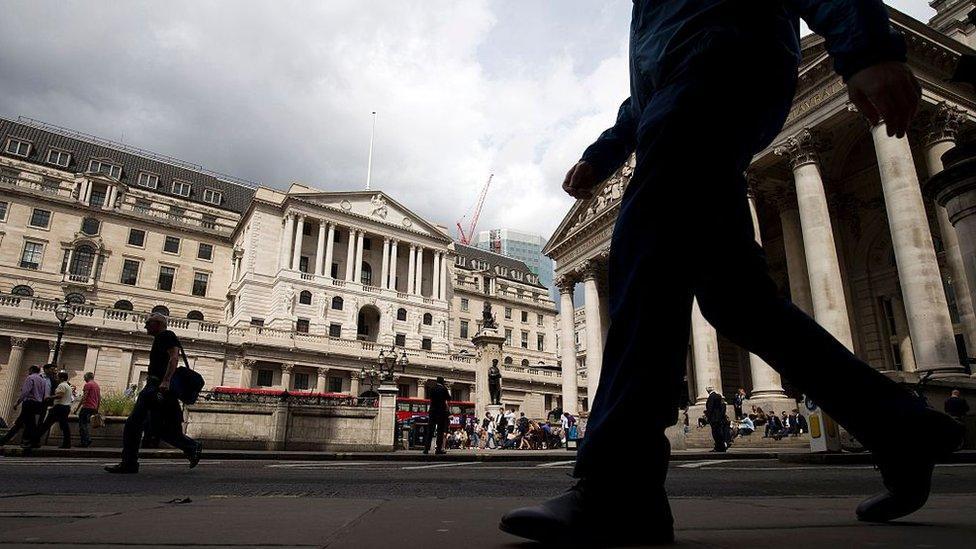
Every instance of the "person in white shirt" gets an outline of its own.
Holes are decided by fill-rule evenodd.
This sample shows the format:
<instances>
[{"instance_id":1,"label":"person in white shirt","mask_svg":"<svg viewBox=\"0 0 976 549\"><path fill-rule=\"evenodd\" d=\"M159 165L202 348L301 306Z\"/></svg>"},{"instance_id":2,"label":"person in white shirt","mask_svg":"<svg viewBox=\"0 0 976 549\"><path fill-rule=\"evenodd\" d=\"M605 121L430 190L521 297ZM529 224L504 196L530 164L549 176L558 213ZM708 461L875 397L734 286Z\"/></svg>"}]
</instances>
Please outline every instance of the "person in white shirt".
<instances>
[{"instance_id":1,"label":"person in white shirt","mask_svg":"<svg viewBox=\"0 0 976 549\"><path fill-rule=\"evenodd\" d=\"M68 383L68 372L61 371L57 375L58 384L52 396L48 397L48 401L53 404L43 424L36 434L34 445L38 446L53 424L58 423L62 436L62 442L59 448L71 448L70 428L68 422L71 404L74 399L72 386Z\"/></svg>"}]
</instances>

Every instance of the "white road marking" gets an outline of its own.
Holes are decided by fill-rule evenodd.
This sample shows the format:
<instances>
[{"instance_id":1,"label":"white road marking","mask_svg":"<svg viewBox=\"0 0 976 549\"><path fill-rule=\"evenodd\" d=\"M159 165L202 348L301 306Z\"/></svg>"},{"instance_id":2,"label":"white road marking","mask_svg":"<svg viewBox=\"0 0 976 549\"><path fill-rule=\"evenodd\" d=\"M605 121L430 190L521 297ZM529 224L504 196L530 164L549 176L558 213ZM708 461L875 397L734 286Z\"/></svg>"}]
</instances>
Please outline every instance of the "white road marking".
<instances>
[{"instance_id":1,"label":"white road marking","mask_svg":"<svg viewBox=\"0 0 976 549\"><path fill-rule=\"evenodd\" d=\"M709 460L686 463L677 466L683 468L699 468L722 463L728 462L733 460L722 459L724 460Z\"/></svg>"},{"instance_id":2,"label":"white road marking","mask_svg":"<svg viewBox=\"0 0 976 549\"><path fill-rule=\"evenodd\" d=\"M560 467L564 466L573 465L576 463L576 460L566 460L568 461L563 461L544 463L536 465L537 468L543 468Z\"/></svg>"},{"instance_id":3,"label":"white road marking","mask_svg":"<svg viewBox=\"0 0 976 549\"><path fill-rule=\"evenodd\" d=\"M472 465L481 464L481 462L453 462L449 463L441 463L426 465L418 466L402 467L401 470L412 470L427 469L440 468L453 467L468 466Z\"/></svg>"},{"instance_id":4,"label":"white road marking","mask_svg":"<svg viewBox=\"0 0 976 549\"><path fill-rule=\"evenodd\" d=\"M325 469L340 468L348 466L356 467L357 466L362 466L377 465L373 462L293 462L291 463L282 463L265 465L266 468L301 469L311 469L320 468Z\"/></svg>"}]
</instances>

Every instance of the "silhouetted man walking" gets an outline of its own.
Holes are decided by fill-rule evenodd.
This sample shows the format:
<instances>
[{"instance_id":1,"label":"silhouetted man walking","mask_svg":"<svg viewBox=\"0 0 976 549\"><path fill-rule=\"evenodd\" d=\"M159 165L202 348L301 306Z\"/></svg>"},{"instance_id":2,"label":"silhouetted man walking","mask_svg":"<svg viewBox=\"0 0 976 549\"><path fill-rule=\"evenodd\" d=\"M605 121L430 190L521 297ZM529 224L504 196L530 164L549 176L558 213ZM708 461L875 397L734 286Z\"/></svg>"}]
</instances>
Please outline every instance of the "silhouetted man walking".
<instances>
[{"instance_id":1,"label":"silhouetted man walking","mask_svg":"<svg viewBox=\"0 0 976 549\"><path fill-rule=\"evenodd\" d=\"M927 499L934 459L959 445L962 426L947 416L924 407L905 390L863 362L789 301L779 298L760 247L755 241L743 174L754 154L769 145L781 130L793 100L799 59L799 17L826 39L826 47L856 106L873 124L887 122L887 134L903 137L917 107L921 89L906 64L904 40L891 29L882 0L634 0L630 41L630 96L620 107L616 124L602 134L568 173L562 187L575 198L587 197L634 152L637 166L620 204L609 257L609 327L598 390L574 471L578 481L570 491L538 506L514 510L502 518L502 530L546 543L626 545L673 542L672 517L664 487L670 448L664 429L675 424L685 369L692 302L696 297L704 317L724 336L759 356L810 397L873 452L887 490L860 505L856 513L861 520L887 521L917 510ZM634 417L647 418L649 430L636 444L630 433ZM914 433L911 447L900 445L897 431ZM647 348L655 349L656 361L647 361ZM630 497L619 497L624 485ZM659 398L646 398L653 389Z\"/></svg>"},{"instance_id":2,"label":"silhouetted man walking","mask_svg":"<svg viewBox=\"0 0 976 549\"><path fill-rule=\"evenodd\" d=\"M428 413L427 439L425 443L424 454L429 453L432 439L436 439L436 447L435 454L445 454L444 446L444 438L448 431L450 414L448 404L451 398L450 391L446 388L444 377L438 376L435 381L427 390L427 397L430 401Z\"/></svg>"},{"instance_id":3,"label":"silhouetted man walking","mask_svg":"<svg viewBox=\"0 0 976 549\"><path fill-rule=\"evenodd\" d=\"M713 451L718 452L724 452L728 449L727 423L726 404L721 394L717 393L712 387L707 388L708 397L706 401L705 414L709 424L714 444Z\"/></svg>"}]
</instances>

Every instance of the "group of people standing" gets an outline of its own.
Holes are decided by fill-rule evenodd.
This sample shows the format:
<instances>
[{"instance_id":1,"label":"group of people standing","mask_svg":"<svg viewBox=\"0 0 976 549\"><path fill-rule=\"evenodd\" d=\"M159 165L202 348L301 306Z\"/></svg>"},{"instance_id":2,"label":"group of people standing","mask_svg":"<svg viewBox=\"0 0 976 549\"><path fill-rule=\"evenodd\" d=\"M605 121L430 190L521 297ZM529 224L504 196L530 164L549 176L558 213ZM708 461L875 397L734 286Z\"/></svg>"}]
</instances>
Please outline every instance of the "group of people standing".
<instances>
[{"instance_id":1,"label":"group of people standing","mask_svg":"<svg viewBox=\"0 0 976 549\"><path fill-rule=\"evenodd\" d=\"M698 428L707 426L711 428L715 452L725 452L736 438L750 435L759 428L764 427L764 438L774 438L778 440L786 436L797 436L808 431L807 421L795 408L789 413L784 410L779 416L772 410L764 411L760 406L753 406L751 414L744 412L743 407L747 399L745 390L740 388L732 400L735 418L734 422L727 416L725 399L710 386L707 390L709 395L703 415L698 421Z\"/></svg>"},{"instance_id":2,"label":"group of people standing","mask_svg":"<svg viewBox=\"0 0 976 549\"><path fill-rule=\"evenodd\" d=\"M60 448L71 448L71 433L68 419L72 411L72 405L76 400L76 390L69 382L69 374L65 371L58 371L56 364L46 364L42 367L34 365L29 368L18 398L14 405L14 409L19 411L18 417L0 440L0 446L4 446L22 431L21 446L26 449L39 448L43 439L56 422L59 426L62 439ZM94 373L88 371L84 376L85 382L80 399L74 409L79 417L80 447L87 447L91 445L91 420L98 412L101 400L100 387L94 380Z\"/></svg>"}]
</instances>

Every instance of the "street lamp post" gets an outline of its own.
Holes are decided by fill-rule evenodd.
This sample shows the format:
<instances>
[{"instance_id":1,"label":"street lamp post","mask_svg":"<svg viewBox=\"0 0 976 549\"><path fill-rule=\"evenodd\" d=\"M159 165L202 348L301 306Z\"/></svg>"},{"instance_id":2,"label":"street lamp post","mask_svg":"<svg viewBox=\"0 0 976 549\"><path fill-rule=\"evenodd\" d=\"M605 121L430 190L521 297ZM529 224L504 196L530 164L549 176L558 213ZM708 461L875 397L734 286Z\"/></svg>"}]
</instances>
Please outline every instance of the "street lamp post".
<instances>
[{"instance_id":1,"label":"street lamp post","mask_svg":"<svg viewBox=\"0 0 976 549\"><path fill-rule=\"evenodd\" d=\"M62 340L66 323L72 321L75 315L70 303L66 300L55 308L55 315L59 323L56 344L52 361L56 366L58 363Z\"/></svg>"},{"instance_id":2,"label":"street lamp post","mask_svg":"<svg viewBox=\"0 0 976 549\"><path fill-rule=\"evenodd\" d=\"M400 373L404 373L406 367L409 362L406 351L401 349L399 352L394 344L390 349L382 349L378 355L376 364L363 365L359 374L359 378L364 381L368 380L372 388L378 380L381 384L392 384L396 381L398 368Z\"/></svg>"}]
</instances>

